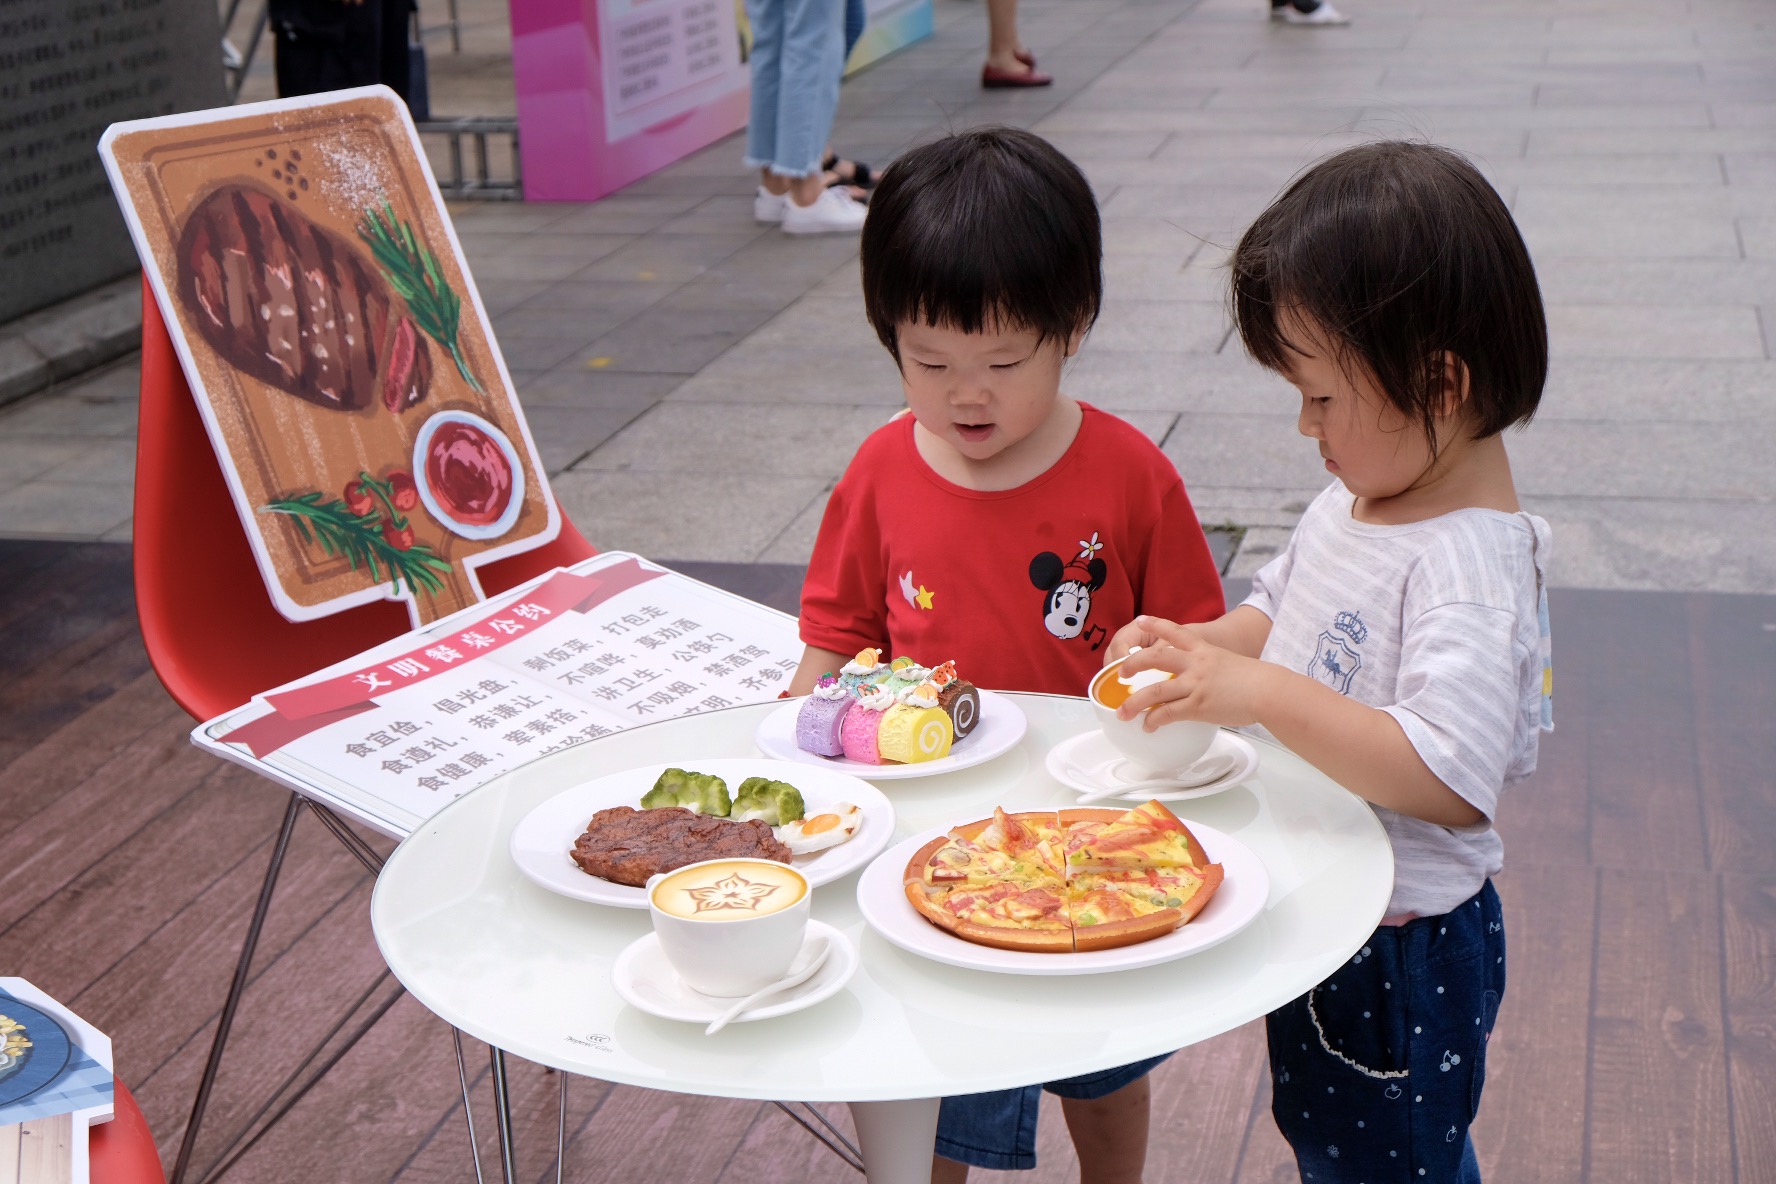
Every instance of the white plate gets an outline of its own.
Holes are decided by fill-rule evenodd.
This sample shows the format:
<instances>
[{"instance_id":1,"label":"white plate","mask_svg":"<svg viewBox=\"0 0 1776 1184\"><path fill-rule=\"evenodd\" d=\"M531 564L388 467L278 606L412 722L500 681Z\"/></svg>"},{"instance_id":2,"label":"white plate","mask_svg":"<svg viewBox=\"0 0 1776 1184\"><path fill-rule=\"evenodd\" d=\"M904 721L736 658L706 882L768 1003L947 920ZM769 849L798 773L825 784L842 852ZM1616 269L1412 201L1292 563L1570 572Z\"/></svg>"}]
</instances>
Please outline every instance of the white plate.
<instances>
[{"instance_id":1,"label":"white plate","mask_svg":"<svg viewBox=\"0 0 1776 1184\"><path fill-rule=\"evenodd\" d=\"M618 955L612 967L612 987L621 999L640 1010L667 1019L708 1025L738 1000L712 998L685 986L669 963L652 931L629 945ZM858 952L840 930L811 918L803 948L816 939L825 939L830 947L826 962L812 978L775 996L737 1016L731 1023L741 1023L776 1017L809 1008L840 991L854 975L859 965Z\"/></svg>"},{"instance_id":2,"label":"white plate","mask_svg":"<svg viewBox=\"0 0 1776 1184\"><path fill-rule=\"evenodd\" d=\"M1155 780L1136 768L1095 728L1055 745L1046 758L1046 770L1059 782L1083 793L1095 792L1118 783L1149 783ZM1131 790L1106 800L1148 801L1182 801L1214 795L1245 782L1257 772L1259 758L1255 746L1237 733L1221 730L1197 766L1218 758L1224 767L1213 778L1194 785L1182 778L1175 787Z\"/></svg>"},{"instance_id":3,"label":"white plate","mask_svg":"<svg viewBox=\"0 0 1776 1184\"><path fill-rule=\"evenodd\" d=\"M887 845L894 831L894 809L877 788L837 770L813 769L765 759L705 758L643 766L578 785L538 805L517 824L510 837L509 850L520 871L538 886L576 899L609 906L642 909L647 907L646 890L604 880L582 871L569 855L575 843L597 811L616 806L640 807L640 800L668 766L715 775L727 782L730 794L748 777L759 776L787 782L801 791L809 815L818 814L842 801L858 805L864 817L856 835L846 842L812 855L795 857L792 863L816 887L839 878L864 865Z\"/></svg>"},{"instance_id":4,"label":"white plate","mask_svg":"<svg viewBox=\"0 0 1776 1184\"><path fill-rule=\"evenodd\" d=\"M868 764L841 757L824 757L798 748L796 741L796 720L804 699L788 700L762 720L755 734L755 743L766 756L803 765L837 770L871 780L915 778L957 771L979 765L1012 749L1023 737L1028 723L1021 709L1012 700L991 691L979 690L981 709L977 727L963 740L953 743L950 754L937 760L906 764Z\"/></svg>"},{"instance_id":5,"label":"white plate","mask_svg":"<svg viewBox=\"0 0 1776 1184\"><path fill-rule=\"evenodd\" d=\"M498 539L512 529L524 504L524 470L517 451L501 430L486 419L467 411L447 410L438 412L423 423L415 439L412 463L412 473L418 493L428 513L453 533L472 540ZM512 479L512 487L507 505L497 520L485 524L464 523L451 516L430 488L426 464L432 439L439 427L452 423L468 426L486 434L495 444L508 464Z\"/></svg>"},{"instance_id":6,"label":"white plate","mask_svg":"<svg viewBox=\"0 0 1776 1184\"><path fill-rule=\"evenodd\" d=\"M874 861L858 881L858 904L866 921L889 942L916 955L963 968L1025 975L1070 975L1100 973L1151 966L1201 952L1230 939L1251 924L1262 912L1270 892L1267 872L1259 859L1244 844L1216 830L1192 821L1189 825L1211 861L1223 865L1224 881L1209 904L1196 917L1168 935L1138 944L1089 953L1042 953L1002 950L968 942L936 927L917 912L906 898L903 884L906 863L921 846L948 832L948 827L934 828L894 846Z\"/></svg>"}]
</instances>

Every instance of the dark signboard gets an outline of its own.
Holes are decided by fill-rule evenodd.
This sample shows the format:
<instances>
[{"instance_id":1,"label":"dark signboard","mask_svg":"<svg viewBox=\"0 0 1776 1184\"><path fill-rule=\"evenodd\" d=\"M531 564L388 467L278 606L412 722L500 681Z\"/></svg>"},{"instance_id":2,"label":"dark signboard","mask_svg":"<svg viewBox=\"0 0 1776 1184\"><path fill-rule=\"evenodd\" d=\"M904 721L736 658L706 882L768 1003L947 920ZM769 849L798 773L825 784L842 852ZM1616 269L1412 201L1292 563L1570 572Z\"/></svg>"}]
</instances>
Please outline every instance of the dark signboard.
<instances>
[{"instance_id":1,"label":"dark signboard","mask_svg":"<svg viewBox=\"0 0 1776 1184\"><path fill-rule=\"evenodd\" d=\"M0 323L70 296L135 269L137 259L96 149L101 133L114 122L224 105L216 0L0 0Z\"/></svg>"}]
</instances>

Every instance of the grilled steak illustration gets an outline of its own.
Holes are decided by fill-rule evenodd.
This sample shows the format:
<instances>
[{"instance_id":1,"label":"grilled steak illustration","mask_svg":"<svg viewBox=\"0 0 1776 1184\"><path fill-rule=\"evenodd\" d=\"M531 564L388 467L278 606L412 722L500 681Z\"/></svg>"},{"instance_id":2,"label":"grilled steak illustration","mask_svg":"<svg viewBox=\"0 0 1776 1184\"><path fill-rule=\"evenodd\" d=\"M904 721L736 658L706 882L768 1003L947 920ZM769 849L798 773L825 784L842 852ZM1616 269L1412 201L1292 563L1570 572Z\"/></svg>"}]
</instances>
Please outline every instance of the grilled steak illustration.
<instances>
[{"instance_id":1,"label":"grilled steak illustration","mask_svg":"<svg viewBox=\"0 0 1776 1184\"><path fill-rule=\"evenodd\" d=\"M177 253L179 298L194 318L204 339L233 367L280 390L323 407L355 412L379 396L392 412L423 400L432 375L428 347L383 279L351 243L313 222L294 206L252 185L229 183L206 197L186 219Z\"/></svg>"}]
</instances>

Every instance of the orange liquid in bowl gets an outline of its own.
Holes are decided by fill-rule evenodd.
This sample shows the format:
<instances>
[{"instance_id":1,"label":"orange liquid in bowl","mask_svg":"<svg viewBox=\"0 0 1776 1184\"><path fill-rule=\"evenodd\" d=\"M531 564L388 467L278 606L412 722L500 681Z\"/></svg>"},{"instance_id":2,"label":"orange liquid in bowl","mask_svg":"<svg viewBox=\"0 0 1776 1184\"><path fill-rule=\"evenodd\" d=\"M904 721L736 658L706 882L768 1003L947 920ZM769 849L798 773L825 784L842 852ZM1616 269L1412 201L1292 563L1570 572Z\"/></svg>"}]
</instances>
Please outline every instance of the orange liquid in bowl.
<instances>
[{"instance_id":1,"label":"orange liquid in bowl","mask_svg":"<svg viewBox=\"0 0 1776 1184\"><path fill-rule=\"evenodd\" d=\"M1104 672L1098 679L1093 689L1093 696L1099 703L1113 710L1119 708L1138 688L1123 681L1120 677L1120 667L1114 667ZM1169 673L1164 673L1163 678L1174 677Z\"/></svg>"}]
</instances>

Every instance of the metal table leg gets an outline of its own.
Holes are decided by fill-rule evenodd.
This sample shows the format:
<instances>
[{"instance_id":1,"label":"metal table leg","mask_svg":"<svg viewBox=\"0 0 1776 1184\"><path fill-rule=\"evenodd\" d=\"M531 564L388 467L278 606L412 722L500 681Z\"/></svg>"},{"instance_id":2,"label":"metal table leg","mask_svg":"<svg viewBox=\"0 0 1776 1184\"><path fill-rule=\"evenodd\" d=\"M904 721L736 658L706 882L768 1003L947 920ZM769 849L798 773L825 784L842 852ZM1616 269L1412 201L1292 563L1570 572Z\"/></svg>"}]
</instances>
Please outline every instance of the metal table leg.
<instances>
[{"instance_id":1,"label":"metal table leg","mask_svg":"<svg viewBox=\"0 0 1776 1184\"><path fill-rule=\"evenodd\" d=\"M494 1096L496 1127L499 1140L503 1184L516 1184L516 1172L511 1113L504 1052L497 1048L490 1048L491 1080Z\"/></svg>"},{"instance_id":2,"label":"metal table leg","mask_svg":"<svg viewBox=\"0 0 1776 1184\"><path fill-rule=\"evenodd\" d=\"M872 1184L929 1184L934 1141L937 1127L940 1098L875 1102L854 1102L849 1104L863 1155L866 1179Z\"/></svg>"}]
</instances>

